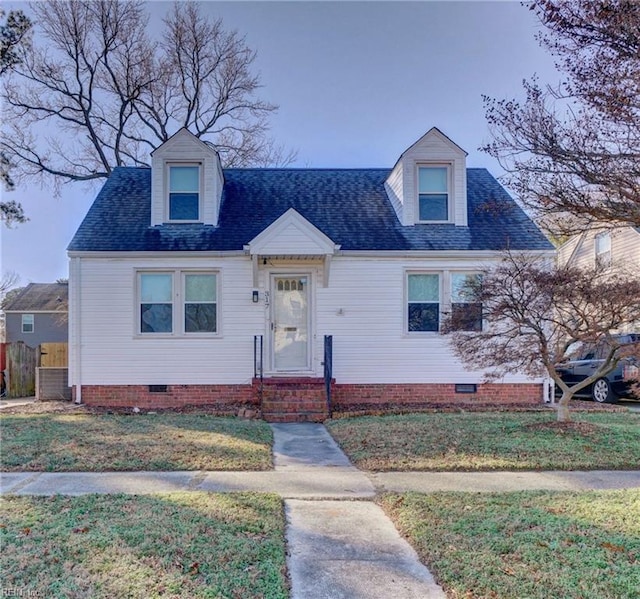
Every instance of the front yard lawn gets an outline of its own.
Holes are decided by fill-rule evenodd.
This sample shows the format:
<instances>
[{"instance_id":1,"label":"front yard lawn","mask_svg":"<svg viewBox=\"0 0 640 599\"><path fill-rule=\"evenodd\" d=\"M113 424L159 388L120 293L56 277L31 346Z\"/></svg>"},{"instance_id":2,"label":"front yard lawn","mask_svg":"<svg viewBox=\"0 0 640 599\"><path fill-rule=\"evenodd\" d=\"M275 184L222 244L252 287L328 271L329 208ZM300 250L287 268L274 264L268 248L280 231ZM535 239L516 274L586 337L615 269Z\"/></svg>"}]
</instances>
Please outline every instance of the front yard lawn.
<instances>
[{"instance_id":1,"label":"front yard lawn","mask_svg":"<svg viewBox=\"0 0 640 599\"><path fill-rule=\"evenodd\" d=\"M573 415L575 421L570 427L558 427L553 413L494 412L442 413L350 418L327 422L327 428L358 468L373 471L448 471L640 469L640 414L628 413L577 413Z\"/></svg>"},{"instance_id":2,"label":"front yard lawn","mask_svg":"<svg viewBox=\"0 0 640 599\"><path fill-rule=\"evenodd\" d=\"M0 457L0 468L4 471L115 471L172 470L267 470L272 468L272 432L267 423L206 415L170 413L128 415L47 413L4 415L0 418L2 437L2 451Z\"/></svg>"},{"instance_id":3,"label":"front yard lawn","mask_svg":"<svg viewBox=\"0 0 640 599\"><path fill-rule=\"evenodd\" d=\"M0 569L3 573L3 595L59 598L88 597L97 599L119 597L148 599L158 597L187 598L256 598L285 599L288 595L285 556L283 501L274 495L243 493L219 495L191 492L148 496L102 495L35 497L9 496L2 498Z\"/></svg>"},{"instance_id":4,"label":"front yard lawn","mask_svg":"<svg viewBox=\"0 0 640 599\"><path fill-rule=\"evenodd\" d=\"M405 535L445 590L449 599L470 599L483 598L504 599L524 598L535 599L561 598L566 599L637 599L640 586L640 489L574 493L524 492L501 494L441 493L427 495L412 493L383 495L379 501L401 532Z\"/></svg>"}]
</instances>

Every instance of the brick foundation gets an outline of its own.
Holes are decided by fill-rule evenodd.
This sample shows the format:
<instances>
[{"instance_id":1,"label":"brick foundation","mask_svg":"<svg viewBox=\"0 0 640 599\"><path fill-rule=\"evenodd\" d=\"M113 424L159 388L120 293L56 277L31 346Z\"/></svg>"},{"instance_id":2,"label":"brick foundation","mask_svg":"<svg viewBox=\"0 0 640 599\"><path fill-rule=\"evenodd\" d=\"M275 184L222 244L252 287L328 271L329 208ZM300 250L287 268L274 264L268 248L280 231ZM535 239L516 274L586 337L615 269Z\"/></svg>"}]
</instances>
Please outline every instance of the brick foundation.
<instances>
[{"instance_id":1,"label":"brick foundation","mask_svg":"<svg viewBox=\"0 0 640 599\"><path fill-rule=\"evenodd\" d=\"M412 406L467 406L474 405L486 407L531 406L541 404L543 392L541 384L478 384L475 393L460 393L455 391L455 384L341 384L335 386L332 398L332 407L338 411L347 411L353 407L369 406L373 408L377 406L381 409L393 405Z\"/></svg>"},{"instance_id":2,"label":"brick foundation","mask_svg":"<svg viewBox=\"0 0 640 599\"><path fill-rule=\"evenodd\" d=\"M174 409L189 406L206 406L214 411L218 409L224 413L239 405L256 405L257 399L251 385L166 385L166 392L151 392L149 385L89 385L82 387L82 402L88 406L118 408L165 409ZM73 392L73 399L77 398L75 386Z\"/></svg>"},{"instance_id":3,"label":"brick foundation","mask_svg":"<svg viewBox=\"0 0 640 599\"><path fill-rule=\"evenodd\" d=\"M167 409L177 409L189 406L203 406L214 412L228 413L239 406L262 408L265 413L284 413L303 415L298 418L292 416L291 420L322 419L326 410L323 379L302 379L264 379L262 392L263 402L260 406L260 380L254 379L251 384L229 385L167 385L165 392L151 392L149 385L90 385L82 387L82 402L89 406L114 408ZM542 384L478 384L475 393L456 393L454 384L332 384L332 410L343 412L367 408L382 412L398 407L405 409L428 407L529 407L542 404ZM76 391L74 386L72 395L75 401Z\"/></svg>"}]
</instances>

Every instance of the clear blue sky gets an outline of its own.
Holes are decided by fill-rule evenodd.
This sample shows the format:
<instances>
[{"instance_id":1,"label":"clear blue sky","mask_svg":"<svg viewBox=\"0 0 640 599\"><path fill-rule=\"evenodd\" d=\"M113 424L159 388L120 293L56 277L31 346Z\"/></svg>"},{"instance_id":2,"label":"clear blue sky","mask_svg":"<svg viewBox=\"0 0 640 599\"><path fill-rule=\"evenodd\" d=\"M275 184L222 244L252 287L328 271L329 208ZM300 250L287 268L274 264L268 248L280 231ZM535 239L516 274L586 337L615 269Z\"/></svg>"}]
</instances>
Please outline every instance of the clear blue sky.
<instances>
[{"instance_id":1,"label":"clear blue sky","mask_svg":"<svg viewBox=\"0 0 640 599\"><path fill-rule=\"evenodd\" d=\"M206 11L224 20L225 26L245 34L249 46L257 51L256 68L263 84L262 97L280 107L272 121L272 132L277 141L298 151L297 167L391 167L405 149L435 125L469 153L468 166L483 166L499 176L499 165L476 149L489 138L481 98L482 93L496 97L521 97L521 80L537 73L544 83L558 80L552 60L533 39L539 28L532 13L515 1L325 2L219 2L204 2ZM66 247L99 189L77 183L64 185L60 198L54 198L52 190L26 185L4 197L21 201L31 221L8 230L0 225L0 270L18 272L22 283L52 281L68 275ZM156 23L169 4L149 3ZM6 8L29 8L19 3L7 3Z\"/></svg>"}]
</instances>

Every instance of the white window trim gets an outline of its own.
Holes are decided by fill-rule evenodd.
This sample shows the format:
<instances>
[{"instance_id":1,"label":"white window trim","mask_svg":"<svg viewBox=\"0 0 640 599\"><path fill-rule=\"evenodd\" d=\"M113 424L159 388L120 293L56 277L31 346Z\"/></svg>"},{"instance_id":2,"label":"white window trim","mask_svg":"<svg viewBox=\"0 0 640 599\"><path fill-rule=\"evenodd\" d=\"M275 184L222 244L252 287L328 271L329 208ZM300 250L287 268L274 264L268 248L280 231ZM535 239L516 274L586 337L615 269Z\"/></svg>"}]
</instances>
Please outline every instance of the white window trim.
<instances>
[{"instance_id":1,"label":"white window trim","mask_svg":"<svg viewBox=\"0 0 640 599\"><path fill-rule=\"evenodd\" d=\"M606 231L597 234L594 238L594 244L595 262L596 266L604 267L605 268L611 266L612 262L612 237L610 231ZM605 251L599 251L599 240L603 239L608 238L609 249Z\"/></svg>"},{"instance_id":2,"label":"white window trim","mask_svg":"<svg viewBox=\"0 0 640 599\"><path fill-rule=\"evenodd\" d=\"M442 323L442 318L444 301L444 289L446 288L444 278L445 271L436 269L405 269L404 274L404 286L403 321L404 335L411 336L429 336L440 335L440 331ZM434 331L409 331L409 320L408 316L409 296L409 287L408 283L410 275L438 275L439 279L439 299L438 303L439 309L439 313L438 330Z\"/></svg>"},{"instance_id":3,"label":"white window trim","mask_svg":"<svg viewBox=\"0 0 640 599\"><path fill-rule=\"evenodd\" d=\"M442 330L443 318L451 314L453 294L452 292L453 274L479 275L483 275L482 270L464 269L410 268L405 268L403 275L404 279L403 284L404 288L403 307L403 335L412 337L442 335ZM439 322L437 331L409 331L408 324L408 306L409 302L408 291L408 279L409 275L422 275L434 274L439 275ZM485 328L485 322L483 317L482 326L483 331Z\"/></svg>"},{"instance_id":4,"label":"white window trim","mask_svg":"<svg viewBox=\"0 0 640 599\"><path fill-rule=\"evenodd\" d=\"M139 268L134 271L133 281L134 289L134 338L143 339L160 339L191 338L195 339L210 338L222 338L221 305L221 271L217 269L187 268ZM165 333L141 332L140 311L141 300L140 293L141 285L140 281L143 274L172 274L172 333ZM216 332L185 332L184 320L185 292L185 276L190 274L207 274L216 276Z\"/></svg>"},{"instance_id":5,"label":"white window trim","mask_svg":"<svg viewBox=\"0 0 640 599\"><path fill-rule=\"evenodd\" d=\"M454 222L454 178L453 174L455 165L451 162L417 162L414 169L415 183L415 222L418 224L448 224ZM421 168L447 168L447 220L420 220L420 186L419 172Z\"/></svg>"},{"instance_id":6,"label":"white window trim","mask_svg":"<svg viewBox=\"0 0 640 599\"><path fill-rule=\"evenodd\" d=\"M30 334L35 332L35 318L34 314L22 314L21 317L21 332L24 334ZM30 324L31 328L31 330L25 330L25 324ZM26 323L25 321L25 317L30 317L30 323Z\"/></svg>"},{"instance_id":7,"label":"white window trim","mask_svg":"<svg viewBox=\"0 0 640 599\"><path fill-rule=\"evenodd\" d=\"M172 224L197 224L203 222L203 213L204 205L203 201L204 189L204 170L202 162L194 161L188 161L170 160L165 162L164 171L164 202L165 222ZM192 220L185 220L181 219L175 220L170 220L170 173L171 167L198 167L199 171L198 210L198 219Z\"/></svg>"}]
</instances>

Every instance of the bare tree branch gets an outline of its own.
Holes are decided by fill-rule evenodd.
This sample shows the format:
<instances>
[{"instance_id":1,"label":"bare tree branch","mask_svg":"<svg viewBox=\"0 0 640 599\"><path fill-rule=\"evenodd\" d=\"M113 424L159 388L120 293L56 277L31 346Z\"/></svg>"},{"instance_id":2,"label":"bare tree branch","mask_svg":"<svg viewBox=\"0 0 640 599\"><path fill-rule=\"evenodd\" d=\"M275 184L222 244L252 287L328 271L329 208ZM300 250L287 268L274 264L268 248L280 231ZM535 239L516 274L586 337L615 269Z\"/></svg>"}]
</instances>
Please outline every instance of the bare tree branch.
<instances>
[{"instance_id":1,"label":"bare tree branch","mask_svg":"<svg viewBox=\"0 0 640 599\"><path fill-rule=\"evenodd\" d=\"M524 82L525 101L484 98L487 119L492 133L492 141L480 149L497 158L507 173L503 180L538 217L541 223L557 235L572 234L584 230L585 226L640 225L640 3L633 0L534 0L528 4L545 28L538 41L557 58L556 65L565 77L557 88L541 86L535 78Z\"/></svg>"},{"instance_id":2,"label":"bare tree branch","mask_svg":"<svg viewBox=\"0 0 640 599\"><path fill-rule=\"evenodd\" d=\"M79 181L107 177L116 165L147 165L149 153L183 126L218 149L225 165L265 164L270 161L292 161L296 156L276 147L269 137L268 118L278 107L259 99L260 82L252 67L256 57L236 31L225 31L221 20L206 18L197 2L175 4L166 17L163 38L154 42L148 37L145 4L137 0L123 2L116 0L53 0L31 4L41 41L11 71L3 94L6 108L0 150L15 167L16 180L26 176L59 181Z\"/></svg>"}]
</instances>

